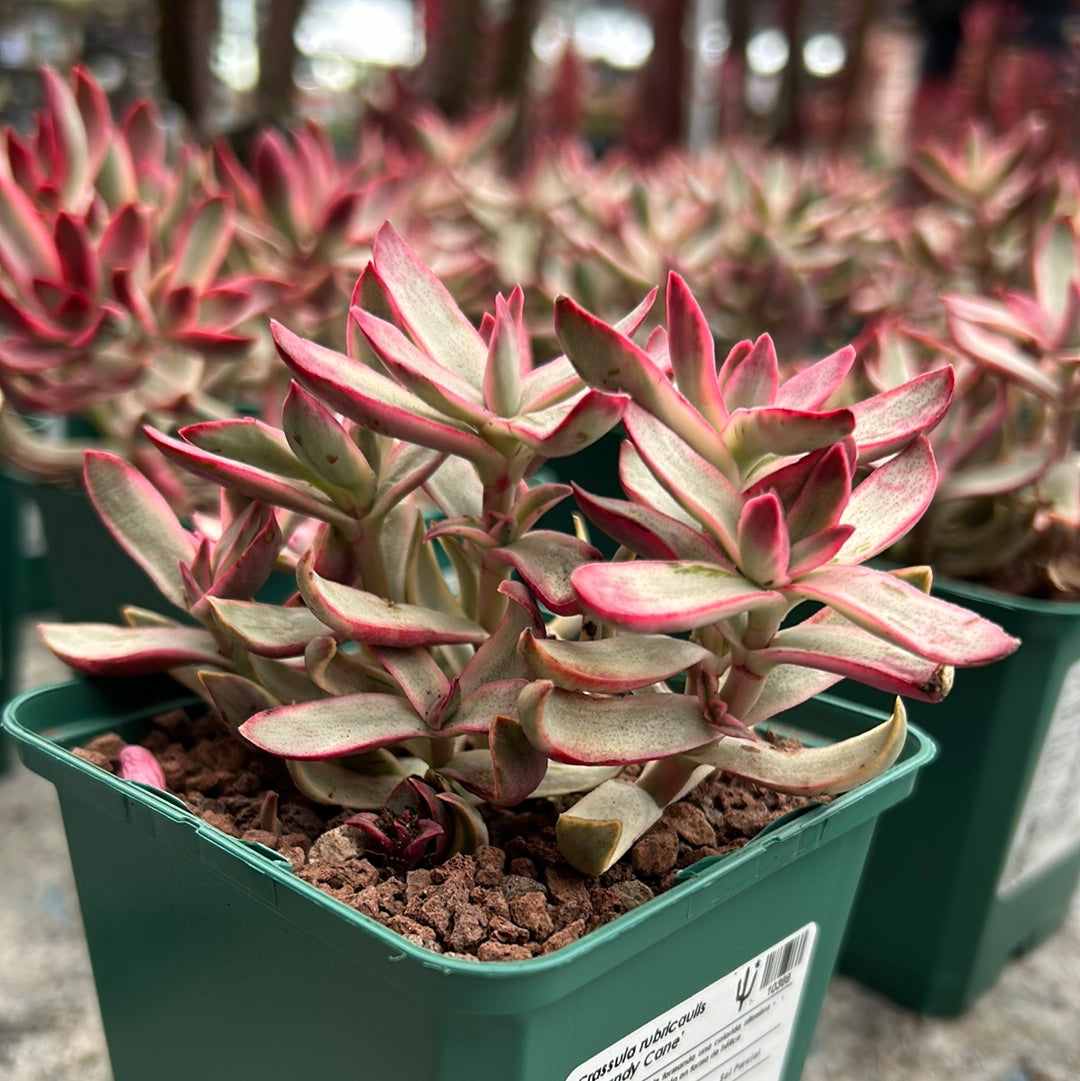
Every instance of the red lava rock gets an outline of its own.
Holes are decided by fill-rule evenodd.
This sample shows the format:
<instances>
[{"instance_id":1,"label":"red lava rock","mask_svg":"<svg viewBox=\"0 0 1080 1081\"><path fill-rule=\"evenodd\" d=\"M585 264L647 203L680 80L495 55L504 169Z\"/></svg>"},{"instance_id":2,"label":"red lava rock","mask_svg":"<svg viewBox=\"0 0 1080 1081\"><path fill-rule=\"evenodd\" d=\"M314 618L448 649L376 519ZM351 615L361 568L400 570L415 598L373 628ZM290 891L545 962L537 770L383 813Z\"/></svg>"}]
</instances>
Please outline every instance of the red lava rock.
<instances>
[{"instance_id":1,"label":"red lava rock","mask_svg":"<svg viewBox=\"0 0 1080 1081\"><path fill-rule=\"evenodd\" d=\"M485 845L477 848L473 856L476 868L475 879L477 884L482 885L497 886L502 882L504 875L505 854L502 850L489 845Z\"/></svg>"},{"instance_id":2,"label":"red lava rock","mask_svg":"<svg viewBox=\"0 0 1080 1081\"><path fill-rule=\"evenodd\" d=\"M276 834L269 831L257 829L247 829L241 835L241 839L248 842L261 844L269 848L276 850L280 847L280 837Z\"/></svg>"},{"instance_id":3,"label":"red lava rock","mask_svg":"<svg viewBox=\"0 0 1080 1081\"><path fill-rule=\"evenodd\" d=\"M388 928L421 945L434 944L436 936L435 932L430 928L404 915L396 915L387 920L386 924Z\"/></svg>"},{"instance_id":4,"label":"red lava rock","mask_svg":"<svg viewBox=\"0 0 1080 1081\"><path fill-rule=\"evenodd\" d=\"M95 752L105 756L110 761L115 762L119 755L119 751L127 744L118 734L110 732L100 735L85 745L84 750Z\"/></svg>"},{"instance_id":5,"label":"red lava rock","mask_svg":"<svg viewBox=\"0 0 1080 1081\"><path fill-rule=\"evenodd\" d=\"M680 802L668 807L663 817L674 829L679 838L691 845L698 847L714 846L716 842L716 833L701 808L686 802Z\"/></svg>"},{"instance_id":6,"label":"red lava rock","mask_svg":"<svg viewBox=\"0 0 1080 1081\"><path fill-rule=\"evenodd\" d=\"M543 885L534 878L513 874L508 874L504 878L500 888L504 896L509 900L525 893L543 891Z\"/></svg>"},{"instance_id":7,"label":"red lava rock","mask_svg":"<svg viewBox=\"0 0 1080 1081\"><path fill-rule=\"evenodd\" d=\"M468 904L454 912L452 931L444 937L447 947L457 952L468 953L474 952L486 936L487 922L483 911L478 905Z\"/></svg>"},{"instance_id":8,"label":"red lava rock","mask_svg":"<svg viewBox=\"0 0 1080 1081\"><path fill-rule=\"evenodd\" d=\"M631 849L631 859L634 870L644 876L662 875L674 867L678 857L678 835L673 828L661 822L646 833Z\"/></svg>"},{"instance_id":9,"label":"red lava rock","mask_svg":"<svg viewBox=\"0 0 1080 1081\"><path fill-rule=\"evenodd\" d=\"M488 914L488 931L491 938L500 943L523 943L530 937L527 929L501 915L493 915Z\"/></svg>"},{"instance_id":10,"label":"red lava rock","mask_svg":"<svg viewBox=\"0 0 1080 1081\"><path fill-rule=\"evenodd\" d=\"M528 930L539 940L545 940L554 931L554 922L550 913L548 903L544 895L537 890L519 895L509 901L510 916L514 923Z\"/></svg>"},{"instance_id":11,"label":"red lava rock","mask_svg":"<svg viewBox=\"0 0 1080 1081\"><path fill-rule=\"evenodd\" d=\"M234 822L230 816L212 811L206 811L201 816L207 823L227 834L236 837L240 835L240 831L236 827Z\"/></svg>"},{"instance_id":12,"label":"red lava rock","mask_svg":"<svg viewBox=\"0 0 1080 1081\"><path fill-rule=\"evenodd\" d=\"M543 945L542 953L548 954L573 942L582 937L586 931L586 923L585 919L579 919L552 934Z\"/></svg>"},{"instance_id":13,"label":"red lava rock","mask_svg":"<svg viewBox=\"0 0 1080 1081\"><path fill-rule=\"evenodd\" d=\"M98 751L81 748L76 748L73 752L75 756L91 765L110 773L114 773L114 767L113 760L108 756ZM166 779L168 783L168 777L166 774Z\"/></svg>"},{"instance_id":14,"label":"red lava rock","mask_svg":"<svg viewBox=\"0 0 1080 1081\"><path fill-rule=\"evenodd\" d=\"M532 951L525 945L508 944L500 941L488 941L480 944L477 950L477 959L483 961L501 961L528 960L532 955Z\"/></svg>"},{"instance_id":15,"label":"red lava rock","mask_svg":"<svg viewBox=\"0 0 1080 1081\"><path fill-rule=\"evenodd\" d=\"M537 880L539 876L536 864L530 858L522 857L518 857L510 860L508 868L508 874L516 877Z\"/></svg>"}]
</instances>

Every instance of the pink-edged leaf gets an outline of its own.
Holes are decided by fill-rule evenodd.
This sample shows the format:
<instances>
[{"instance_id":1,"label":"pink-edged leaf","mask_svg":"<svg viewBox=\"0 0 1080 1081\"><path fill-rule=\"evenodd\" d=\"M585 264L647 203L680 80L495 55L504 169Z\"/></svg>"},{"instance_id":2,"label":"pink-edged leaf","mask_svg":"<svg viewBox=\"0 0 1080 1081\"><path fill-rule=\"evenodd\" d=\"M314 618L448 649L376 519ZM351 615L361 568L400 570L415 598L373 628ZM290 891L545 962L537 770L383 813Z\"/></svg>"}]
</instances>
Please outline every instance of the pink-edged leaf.
<instances>
[{"instance_id":1,"label":"pink-edged leaf","mask_svg":"<svg viewBox=\"0 0 1080 1081\"><path fill-rule=\"evenodd\" d=\"M968 467L957 468L948 475L937 490L936 498L941 501L978 498L1013 493L1039 480L1059 457L1059 451L1048 443L1030 447L1011 448L1007 458Z\"/></svg>"},{"instance_id":2,"label":"pink-edged leaf","mask_svg":"<svg viewBox=\"0 0 1080 1081\"><path fill-rule=\"evenodd\" d=\"M1027 297L1028 303L1023 306L1024 316L1016 309L1017 294L1007 294L1010 302L1004 303L997 300L979 296L945 295L940 299L950 317L965 324L976 324L989 331L1002 332L1008 336L1022 341L1031 337L1033 331L1046 323L1045 315L1035 304L1034 313L1038 315L1034 322L1026 316L1031 315L1033 302Z\"/></svg>"},{"instance_id":3,"label":"pink-edged leaf","mask_svg":"<svg viewBox=\"0 0 1080 1081\"><path fill-rule=\"evenodd\" d=\"M530 343L520 312L521 289L516 287L518 315L516 319L510 306L500 293L496 298L496 312L490 335L484 381L484 402L488 410L500 416L514 416L521 406L521 377L532 368Z\"/></svg>"},{"instance_id":4,"label":"pink-edged leaf","mask_svg":"<svg viewBox=\"0 0 1080 1081\"><path fill-rule=\"evenodd\" d=\"M588 391L571 404L565 404L541 413L534 413L519 418L488 421L485 432L492 434L503 431L513 439L546 458L566 457L582 450L594 443L618 424L629 401L625 397L592 391Z\"/></svg>"},{"instance_id":5,"label":"pink-edged leaf","mask_svg":"<svg viewBox=\"0 0 1080 1081\"><path fill-rule=\"evenodd\" d=\"M770 460L777 456L801 454L824 448L844 440L855 430L855 417L850 409L840 409L822 412L807 412L777 407L734 410L722 434L723 441L733 457L748 473L761 459Z\"/></svg>"},{"instance_id":6,"label":"pink-edged leaf","mask_svg":"<svg viewBox=\"0 0 1080 1081\"><path fill-rule=\"evenodd\" d=\"M150 233L146 210L130 202L120 209L109 222L98 245L98 259L102 267L112 270L134 270L145 258L149 243Z\"/></svg>"},{"instance_id":7,"label":"pink-edged leaf","mask_svg":"<svg viewBox=\"0 0 1080 1081\"><path fill-rule=\"evenodd\" d=\"M705 529L733 560L737 552L736 531L743 504L739 493L725 475L696 453L660 421L643 409L631 404L624 417L624 424L638 454L660 485L694 521ZM627 460L620 462L620 474L625 477L632 464Z\"/></svg>"},{"instance_id":8,"label":"pink-edged leaf","mask_svg":"<svg viewBox=\"0 0 1080 1081\"><path fill-rule=\"evenodd\" d=\"M157 334L157 317L149 299L138 280L138 275L131 269L125 268L113 271L111 278L112 289L116 299L130 315L138 326L149 336Z\"/></svg>"},{"instance_id":9,"label":"pink-edged leaf","mask_svg":"<svg viewBox=\"0 0 1080 1081\"><path fill-rule=\"evenodd\" d=\"M117 775L123 779L140 783L163 790L167 790L167 786L162 768L154 754L146 748L138 745L127 745L121 749L118 755L118 766Z\"/></svg>"},{"instance_id":10,"label":"pink-edged leaf","mask_svg":"<svg viewBox=\"0 0 1080 1081\"><path fill-rule=\"evenodd\" d=\"M761 608L783 603L783 597L774 591L764 590L741 576L713 564L687 561L669 562L639 560L626 563L587 563L572 573L571 582L585 608L604 622L641 633L671 633L689 630Z\"/></svg>"},{"instance_id":11,"label":"pink-edged leaf","mask_svg":"<svg viewBox=\"0 0 1080 1081\"><path fill-rule=\"evenodd\" d=\"M984 366L1052 402L1056 402L1061 392L1058 382L1033 359L1022 351L1012 340L978 325L952 316L949 321L950 332L956 344L961 350Z\"/></svg>"},{"instance_id":12,"label":"pink-edged leaf","mask_svg":"<svg viewBox=\"0 0 1080 1081\"><path fill-rule=\"evenodd\" d=\"M597 389L613 393L626 393L641 407L657 418L718 469L730 467L730 459L711 424L683 397L653 360L627 337L568 298L560 296L555 305L555 331L566 353L586 383Z\"/></svg>"},{"instance_id":13,"label":"pink-edged leaf","mask_svg":"<svg viewBox=\"0 0 1080 1081\"><path fill-rule=\"evenodd\" d=\"M394 695L378 693L361 693L303 702L274 708L257 714L240 726L240 734L257 747L272 754L292 759L311 760L358 754L432 734L406 700Z\"/></svg>"},{"instance_id":14,"label":"pink-edged leaf","mask_svg":"<svg viewBox=\"0 0 1080 1081\"><path fill-rule=\"evenodd\" d=\"M853 526L855 532L834 557L841 563L861 563L879 554L907 533L922 516L934 498L938 475L931 446L925 437L919 436L903 451L875 470L852 491L841 519L842 523Z\"/></svg>"},{"instance_id":15,"label":"pink-edged leaf","mask_svg":"<svg viewBox=\"0 0 1080 1081\"><path fill-rule=\"evenodd\" d=\"M854 528L849 525L837 525L802 539L792 544L789 559L788 574L790 579L797 579L811 570L833 559L854 532Z\"/></svg>"},{"instance_id":16,"label":"pink-edged leaf","mask_svg":"<svg viewBox=\"0 0 1080 1081\"><path fill-rule=\"evenodd\" d=\"M283 477L298 480L309 480L309 474L296 457L282 431L254 417L244 417L194 423L180 428L179 435L191 445L212 455Z\"/></svg>"},{"instance_id":17,"label":"pink-edged leaf","mask_svg":"<svg viewBox=\"0 0 1080 1081\"><path fill-rule=\"evenodd\" d=\"M194 562L197 548L195 538L183 528L165 497L134 467L119 457L106 452L91 450L84 454L84 485L96 512L124 551L140 566L167 599L182 607L185 600L180 567Z\"/></svg>"},{"instance_id":18,"label":"pink-edged leaf","mask_svg":"<svg viewBox=\"0 0 1080 1081\"><path fill-rule=\"evenodd\" d=\"M102 623L42 623L38 628L45 645L62 661L80 671L93 676L126 676L152 673L183 665L227 666L211 634L201 628L170 626L121 627Z\"/></svg>"},{"instance_id":19,"label":"pink-edged leaf","mask_svg":"<svg viewBox=\"0 0 1080 1081\"><path fill-rule=\"evenodd\" d=\"M1080 234L1071 220L1066 218L1054 221L1040 232L1035 242L1032 264L1035 296L1039 306L1046 314L1050 324L1055 330L1062 325L1068 308L1070 284L1080 282Z\"/></svg>"},{"instance_id":20,"label":"pink-edged leaf","mask_svg":"<svg viewBox=\"0 0 1080 1081\"><path fill-rule=\"evenodd\" d=\"M536 367L522 382L522 412L530 412L550 407L581 391L583 387L582 380L567 356L563 355ZM614 324L615 330L629 337L636 333L652 308L658 290L654 287L631 312Z\"/></svg>"},{"instance_id":21,"label":"pink-edged leaf","mask_svg":"<svg viewBox=\"0 0 1080 1081\"><path fill-rule=\"evenodd\" d=\"M229 728L234 731L253 714L280 704L278 700L259 684L250 679L231 672L217 671L204 671L199 673L199 681L220 717Z\"/></svg>"},{"instance_id":22,"label":"pink-edged leaf","mask_svg":"<svg viewBox=\"0 0 1080 1081\"><path fill-rule=\"evenodd\" d=\"M802 795L838 794L851 790L879 775L897 760L907 740L906 711L898 698L891 719L866 732L836 743L802 749L792 752L763 741L754 742L738 739L723 739L695 753L694 759L777 791Z\"/></svg>"},{"instance_id":23,"label":"pink-edged leaf","mask_svg":"<svg viewBox=\"0 0 1080 1081\"><path fill-rule=\"evenodd\" d=\"M122 121L122 127L126 142L130 147L135 162L141 173L163 162L166 154L166 135L164 123L155 105L147 99L140 99L132 104Z\"/></svg>"},{"instance_id":24,"label":"pink-edged leaf","mask_svg":"<svg viewBox=\"0 0 1080 1081\"><path fill-rule=\"evenodd\" d=\"M292 157L285 139L276 130L264 129L259 136L253 153L253 173L263 202L275 227L294 243L306 239L306 225L311 212L306 204L303 178Z\"/></svg>"},{"instance_id":25,"label":"pink-edged leaf","mask_svg":"<svg viewBox=\"0 0 1080 1081\"><path fill-rule=\"evenodd\" d=\"M481 392L440 363L437 359L418 348L396 326L361 310L354 310L352 317L385 368L402 386L439 412L472 426L480 426L489 413L484 405Z\"/></svg>"},{"instance_id":26,"label":"pink-edged leaf","mask_svg":"<svg viewBox=\"0 0 1080 1081\"><path fill-rule=\"evenodd\" d=\"M778 664L791 665L834 673L889 693L930 702L940 702L952 687L952 667L918 657L852 624L838 621L808 622L779 630L768 647L754 652L751 663L757 672Z\"/></svg>"},{"instance_id":27,"label":"pink-edged leaf","mask_svg":"<svg viewBox=\"0 0 1080 1081\"><path fill-rule=\"evenodd\" d=\"M592 641L566 641L550 638L539 638L525 631L521 637L519 647L530 672L535 678L546 679L565 690L614 694L623 694L661 682L711 658L712 653L695 643L660 635L640 635L620 636Z\"/></svg>"},{"instance_id":28,"label":"pink-edged leaf","mask_svg":"<svg viewBox=\"0 0 1080 1081\"><path fill-rule=\"evenodd\" d=\"M765 586L782 584L788 580L788 566L790 546L782 505L775 493L767 492L746 501L738 525L737 538L740 570L751 580Z\"/></svg>"},{"instance_id":29,"label":"pink-edged leaf","mask_svg":"<svg viewBox=\"0 0 1080 1081\"><path fill-rule=\"evenodd\" d=\"M449 457L442 461L425 483L425 490L446 517L481 519L483 515L483 485L472 463L459 458Z\"/></svg>"},{"instance_id":30,"label":"pink-edged leaf","mask_svg":"<svg viewBox=\"0 0 1080 1081\"><path fill-rule=\"evenodd\" d=\"M587 765L610 765L643 762L696 750L716 740L716 733L706 722L695 697L674 694L648 693L607 698L557 689L549 680L530 683L522 690L518 705L520 723L531 741L556 761Z\"/></svg>"},{"instance_id":31,"label":"pink-edged leaf","mask_svg":"<svg viewBox=\"0 0 1080 1081\"><path fill-rule=\"evenodd\" d=\"M392 602L374 594L325 579L311 569L311 559L308 555L297 566L298 585L306 603L314 615L328 626L356 641L367 644L403 648L460 643L476 644L486 639L486 632L479 624L460 616L409 604Z\"/></svg>"},{"instance_id":32,"label":"pink-edged leaf","mask_svg":"<svg viewBox=\"0 0 1080 1081\"><path fill-rule=\"evenodd\" d=\"M660 560L689 559L730 565L725 553L701 532L649 506L616 499L593 495L574 485L575 499L586 518L613 540L641 557Z\"/></svg>"},{"instance_id":33,"label":"pink-edged leaf","mask_svg":"<svg viewBox=\"0 0 1080 1081\"><path fill-rule=\"evenodd\" d=\"M208 591L211 596L226 598L250 599L266 584L274 570L277 558L284 542L274 510L266 504L251 503L229 526L217 547L214 560L213 579Z\"/></svg>"},{"instance_id":34,"label":"pink-edged leaf","mask_svg":"<svg viewBox=\"0 0 1080 1081\"><path fill-rule=\"evenodd\" d=\"M459 462L459 459L445 459L443 455L426 447L412 445L407 443L395 443L382 463L374 503L369 513L373 517L381 518L395 507L401 505L406 495L422 486L430 484L437 471L448 461ZM460 462L461 467L472 471L471 465L467 462Z\"/></svg>"},{"instance_id":35,"label":"pink-edged leaf","mask_svg":"<svg viewBox=\"0 0 1080 1081\"><path fill-rule=\"evenodd\" d=\"M497 716L515 716L518 694L528 681L523 677L495 681L483 684L461 699L455 712L442 729L442 734L447 736L470 735L486 735Z\"/></svg>"},{"instance_id":36,"label":"pink-edged leaf","mask_svg":"<svg viewBox=\"0 0 1080 1081\"><path fill-rule=\"evenodd\" d=\"M893 575L867 567L833 565L818 568L784 589L786 593L823 604L868 631L930 660L957 666L977 666L1000 659L1015 650L1019 642L997 625L960 606L929 596Z\"/></svg>"},{"instance_id":37,"label":"pink-edged leaf","mask_svg":"<svg viewBox=\"0 0 1080 1081\"><path fill-rule=\"evenodd\" d=\"M6 177L0 175L0 265L20 287L26 288L34 278L52 281L61 281L61 266L48 228L30 199L19 187Z\"/></svg>"},{"instance_id":38,"label":"pink-edged leaf","mask_svg":"<svg viewBox=\"0 0 1080 1081\"><path fill-rule=\"evenodd\" d=\"M718 378L720 389L727 411L731 413L738 409L754 409L772 406L775 402L779 381L779 365L771 335L763 334L754 342L749 350L738 346L731 351L721 367Z\"/></svg>"},{"instance_id":39,"label":"pink-edged leaf","mask_svg":"<svg viewBox=\"0 0 1080 1081\"><path fill-rule=\"evenodd\" d=\"M82 117L73 91L66 80L51 68L45 66L41 72L44 88L45 103L61 167L61 199L65 209L82 211L92 183L87 136Z\"/></svg>"},{"instance_id":40,"label":"pink-edged leaf","mask_svg":"<svg viewBox=\"0 0 1080 1081\"><path fill-rule=\"evenodd\" d=\"M59 214L57 218L54 233L55 247L62 266L63 282L86 297L96 297L100 284L99 268L88 231L83 221L68 214Z\"/></svg>"},{"instance_id":41,"label":"pink-edged leaf","mask_svg":"<svg viewBox=\"0 0 1080 1081\"><path fill-rule=\"evenodd\" d=\"M358 361L295 335L279 324L271 320L271 330L280 355L299 380L322 401L364 427L470 460L496 465L497 455L485 442L470 432L459 422L454 422L396 383Z\"/></svg>"},{"instance_id":42,"label":"pink-edged leaf","mask_svg":"<svg viewBox=\"0 0 1080 1081\"><path fill-rule=\"evenodd\" d=\"M836 685L843 677L834 673L792 665L778 665L768 670L754 705L739 718L749 727L758 725L789 710Z\"/></svg>"},{"instance_id":43,"label":"pink-edged leaf","mask_svg":"<svg viewBox=\"0 0 1080 1081\"><path fill-rule=\"evenodd\" d=\"M283 508L331 522L348 531L353 527L353 520L335 507L313 487L300 482L281 478L266 471L221 457L147 427L144 431L149 439L172 461L198 476L254 499L265 501Z\"/></svg>"},{"instance_id":44,"label":"pink-edged leaf","mask_svg":"<svg viewBox=\"0 0 1080 1081\"><path fill-rule=\"evenodd\" d=\"M394 679L416 712L428 726L435 728L440 726L433 721L437 707L446 700L451 691L451 683L427 649L419 648L399 649L369 646L371 653Z\"/></svg>"},{"instance_id":45,"label":"pink-edged leaf","mask_svg":"<svg viewBox=\"0 0 1080 1081\"><path fill-rule=\"evenodd\" d=\"M386 223L377 232L374 247L374 268L392 297L406 329L428 354L477 391L483 390L488 348L479 334L459 308L450 293L390 224Z\"/></svg>"},{"instance_id":46,"label":"pink-edged leaf","mask_svg":"<svg viewBox=\"0 0 1080 1081\"><path fill-rule=\"evenodd\" d=\"M108 98L103 88L86 68L80 65L73 70L74 95L85 135L91 175L99 168L106 154L113 132L113 126Z\"/></svg>"},{"instance_id":47,"label":"pink-edged leaf","mask_svg":"<svg viewBox=\"0 0 1080 1081\"><path fill-rule=\"evenodd\" d=\"M570 495L572 490L569 485L558 483L543 483L528 488L514 503L512 514L519 535L532 528L543 515L563 501Z\"/></svg>"},{"instance_id":48,"label":"pink-edged leaf","mask_svg":"<svg viewBox=\"0 0 1080 1081\"><path fill-rule=\"evenodd\" d=\"M523 678L526 674L524 662L518 650L518 641L525 631L541 632L543 627L542 617L527 590L520 582L503 582L498 589L510 599L496 628L478 648L461 673L460 682L462 693L466 700L475 690L504 681Z\"/></svg>"},{"instance_id":49,"label":"pink-edged leaf","mask_svg":"<svg viewBox=\"0 0 1080 1081\"><path fill-rule=\"evenodd\" d=\"M296 457L324 482L348 492L356 507L362 509L370 506L375 494L376 476L363 454L337 419L311 394L293 381L282 408L282 422L285 438Z\"/></svg>"},{"instance_id":50,"label":"pink-edged leaf","mask_svg":"<svg viewBox=\"0 0 1080 1081\"><path fill-rule=\"evenodd\" d=\"M850 495L855 456L854 440L848 439L807 454L767 474L745 491L743 496L750 498L771 490L776 492L785 509L788 531L793 543L830 528L838 522Z\"/></svg>"},{"instance_id":51,"label":"pink-edged leaf","mask_svg":"<svg viewBox=\"0 0 1080 1081\"><path fill-rule=\"evenodd\" d=\"M310 640L328 635L328 626L303 607L287 607L255 601L218 598L210 598L210 605L218 623L247 649L261 656L277 659L302 657Z\"/></svg>"},{"instance_id":52,"label":"pink-edged leaf","mask_svg":"<svg viewBox=\"0 0 1080 1081\"><path fill-rule=\"evenodd\" d=\"M171 283L173 287L190 286L199 291L207 288L214 279L231 244L235 211L231 201L226 195L207 198L195 206L181 223L176 240L175 260Z\"/></svg>"},{"instance_id":53,"label":"pink-edged leaf","mask_svg":"<svg viewBox=\"0 0 1080 1081\"><path fill-rule=\"evenodd\" d=\"M775 395L775 405L796 410L809 411L820 409L843 384L856 356L854 348L849 345L806 367L780 384Z\"/></svg>"},{"instance_id":54,"label":"pink-edged leaf","mask_svg":"<svg viewBox=\"0 0 1080 1081\"><path fill-rule=\"evenodd\" d=\"M513 806L533 794L545 777L548 761L547 756L531 742L515 718L498 715L491 723L488 749L465 750L456 755L439 772L495 806Z\"/></svg>"},{"instance_id":55,"label":"pink-edged leaf","mask_svg":"<svg viewBox=\"0 0 1080 1081\"><path fill-rule=\"evenodd\" d=\"M856 422L854 433L861 462L878 460L901 449L916 436L930 431L945 415L951 403L956 374L950 365L921 375L901 386L864 400L851 406Z\"/></svg>"},{"instance_id":56,"label":"pink-edged leaf","mask_svg":"<svg viewBox=\"0 0 1080 1081\"><path fill-rule=\"evenodd\" d=\"M714 339L706 318L684 279L673 271L668 278L666 300L669 337L669 351L676 384L682 393L714 427L719 430L729 414L718 382Z\"/></svg>"},{"instance_id":57,"label":"pink-edged leaf","mask_svg":"<svg viewBox=\"0 0 1080 1081\"><path fill-rule=\"evenodd\" d=\"M572 572L590 561L601 559L601 553L586 542L559 532L544 530L534 530L507 546L494 550L492 554L507 561L513 567L546 607L558 615L570 615L578 612L577 596L570 582Z\"/></svg>"}]
</instances>

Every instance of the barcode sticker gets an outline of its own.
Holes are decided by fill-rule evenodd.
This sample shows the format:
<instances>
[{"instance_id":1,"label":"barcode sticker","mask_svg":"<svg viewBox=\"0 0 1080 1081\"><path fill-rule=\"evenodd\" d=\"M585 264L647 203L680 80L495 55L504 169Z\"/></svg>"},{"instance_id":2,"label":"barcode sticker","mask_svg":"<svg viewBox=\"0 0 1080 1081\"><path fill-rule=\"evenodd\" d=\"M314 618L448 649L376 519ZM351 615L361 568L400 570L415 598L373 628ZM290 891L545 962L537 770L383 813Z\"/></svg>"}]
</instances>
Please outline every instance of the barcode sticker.
<instances>
[{"instance_id":1,"label":"barcode sticker","mask_svg":"<svg viewBox=\"0 0 1080 1081\"><path fill-rule=\"evenodd\" d=\"M742 1081L780 1081L806 978L811 966L817 925L812 922L595 1055L568 1074L565 1081Z\"/></svg>"}]
</instances>

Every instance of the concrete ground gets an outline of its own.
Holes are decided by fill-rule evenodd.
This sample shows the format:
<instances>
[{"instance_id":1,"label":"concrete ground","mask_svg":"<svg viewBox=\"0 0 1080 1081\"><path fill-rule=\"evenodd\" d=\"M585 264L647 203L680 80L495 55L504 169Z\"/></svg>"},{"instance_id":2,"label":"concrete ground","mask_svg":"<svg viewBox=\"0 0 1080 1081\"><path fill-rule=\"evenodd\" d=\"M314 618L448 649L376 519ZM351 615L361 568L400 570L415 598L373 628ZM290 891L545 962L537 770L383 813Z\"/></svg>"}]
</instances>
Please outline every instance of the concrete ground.
<instances>
[{"instance_id":1,"label":"concrete ground","mask_svg":"<svg viewBox=\"0 0 1080 1081\"><path fill-rule=\"evenodd\" d=\"M1080 1077L1080 896L1062 930L1036 950L1010 964L1000 980L965 1016L954 1020L928 1019L908 1012L845 978L833 979L802 1081L1078 1081ZM52 786L15 763L0 781L0 1081L112 1081L59 813ZM27 637L26 662L19 682L25 687L65 678L64 670Z\"/></svg>"}]
</instances>

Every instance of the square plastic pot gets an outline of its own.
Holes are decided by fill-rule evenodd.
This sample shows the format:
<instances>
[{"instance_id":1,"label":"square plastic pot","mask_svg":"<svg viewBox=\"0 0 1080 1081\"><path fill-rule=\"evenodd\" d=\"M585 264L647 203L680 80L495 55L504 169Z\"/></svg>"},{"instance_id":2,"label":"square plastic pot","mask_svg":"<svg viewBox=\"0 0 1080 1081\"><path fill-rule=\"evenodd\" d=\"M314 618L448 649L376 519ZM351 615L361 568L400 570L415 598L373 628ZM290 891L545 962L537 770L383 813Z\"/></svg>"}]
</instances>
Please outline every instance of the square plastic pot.
<instances>
[{"instance_id":1,"label":"square plastic pot","mask_svg":"<svg viewBox=\"0 0 1080 1081\"><path fill-rule=\"evenodd\" d=\"M884 816L874 840L840 960L840 970L908 1007L932 1015L955 1015L965 1010L995 981L1010 958L1030 949L1063 925L1080 871L1080 604L1030 600L944 578L934 583L935 594L974 610L1023 640L1015 654L987 668L959 671L950 695L940 704L908 703L909 716L940 745L939 762L925 775L914 798ZM837 693L877 707L885 699L866 687L843 684Z\"/></svg>"},{"instance_id":2,"label":"square plastic pot","mask_svg":"<svg viewBox=\"0 0 1080 1081\"><path fill-rule=\"evenodd\" d=\"M4 719L27 766L55 783L64 818L115 1081L181 1081L193 1076L292 1081L298 1076L380 1081L565 1081L721 1077L727 1068L756 1066L755 1081L794 1081L799 1077L877 816L910 792L920 767L933 757L933 743L913 728L899 762L863 788L771 828L735 854L698 866L675 888L561 950L521 962L485 963L445 957L418 947L299 880L273 854L222 835L165 796L90 767L66 749L109 729L135 740L152 713L191 701L173 685L127 680L71 682L23 694L9 705ZM874 718L865 711L822 699L797 711L798 730L826 741L864 729Z\"/></svg>"}]
</instances>

